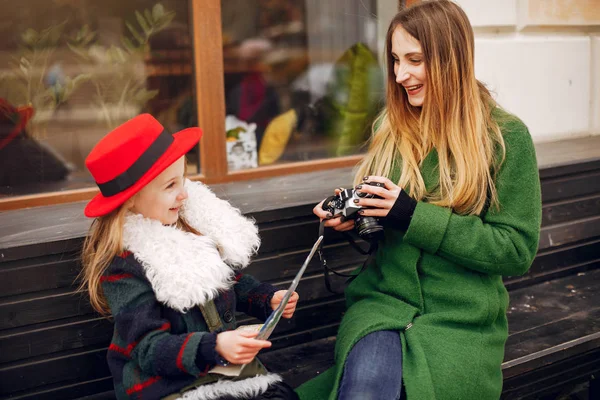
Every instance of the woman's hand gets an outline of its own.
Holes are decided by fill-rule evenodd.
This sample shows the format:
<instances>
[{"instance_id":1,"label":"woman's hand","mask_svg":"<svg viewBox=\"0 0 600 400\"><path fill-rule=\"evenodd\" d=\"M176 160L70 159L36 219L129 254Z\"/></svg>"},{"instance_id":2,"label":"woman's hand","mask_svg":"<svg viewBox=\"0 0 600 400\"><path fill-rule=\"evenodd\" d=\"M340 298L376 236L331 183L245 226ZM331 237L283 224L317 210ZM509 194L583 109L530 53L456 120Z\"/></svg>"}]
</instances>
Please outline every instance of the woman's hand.
<instances>
[{"instance_id":1,"label":"woman's hand","mask_svg":"<svg viewBox=\"0 0 600 400\"><path fill-rule=\"evenodd\" d=\"M253 339L259 332L254 332L239 330L234 330L232 331L225 331L217 334L216 343L216 351L227 361L234 364L247 364L253 360L261 349L271 347L271 341Z\"/></svg>"},{"instance_id":2,"label":"woman's hand","mask_svg":"<svg viewBox=\"0 0 600 400\"><path fill-rule=\"evenodd\" d=\"M354 220L343 221L341 216L336 216L334 217L331 213L324 211L322 207L324 200L323 200L313 208L313 212L321 221L326 220L324 227L330 227L337 231L348 231L354 229ZM343 188L338 188L334 190L336 196L340 193Z\"/></svg>"},{"instance_id":3,"label":"woman's hand","mask_svg":"<svg viewBox=\"0 0 600 400\"><path fill-rule=\"evenodd\" d=\"M373 186L366 184L360 184L354 189L360 192L367 193L381 197L381 199L373 198L360 198L356 204L364 208L358 212L359 214L364 216L379 217L379 218L386 217L396 201L401 192L401 188L387 178L379 176L369 176L362 179L365 182L377 182L382 183L384 187Z\"/></svg>"},{"instance_id":4,"label":"woman's hand","mask_svg":"<svg viewBox=\"0 0 600 400\"><path fill-rule=\"evenodd\" d=\"M283 311L282 318L292 318L292 316L296 310L296 306L299 298L298 293L294 292L290 298ZM288 290L277 290L271 299L271 307L273 310L277 308L283 299L283 297Z\"/></svg>"}]
</instances>

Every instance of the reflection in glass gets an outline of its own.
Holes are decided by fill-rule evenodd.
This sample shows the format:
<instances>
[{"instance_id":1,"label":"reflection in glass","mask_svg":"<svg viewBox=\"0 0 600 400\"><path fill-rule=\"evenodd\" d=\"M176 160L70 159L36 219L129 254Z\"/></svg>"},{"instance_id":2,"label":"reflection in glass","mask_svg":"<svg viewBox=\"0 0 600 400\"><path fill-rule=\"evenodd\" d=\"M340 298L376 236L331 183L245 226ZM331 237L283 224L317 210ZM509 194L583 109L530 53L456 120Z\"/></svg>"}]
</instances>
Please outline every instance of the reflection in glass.
<instances>
[{"instance_id":1,"label":"reflection in glass","mask_svg":"<svg viewBox=\"0 0 600 400\"><path fill-rule=\"evenodd\" d=\"M95 186L84 165L85 158L95 143L109 131L134 116L144 112L152 113L168 130L174 132L197 123L193 89L191 30L189 24L189 4L185 1L130 0L126 1L108 0L100 2L85 0L24 0L15 7L3 8L0 26L0 197ZM198 173L198 148L188 154L189 173Z\"/></svg>"},{"instance_id":2,"label":"reflection in glass","mask_svg":"<svg viewBox=\"0 0 600 400\"><path fill-rule=\"evenodd\" d=\"M372 0L222 0L222 20L227 126L226 130L229 170L252 168L256 166L333 157L360 153L369 135L371 125L382 104L384 96L383 75L375 53L377 46L376 2ZM248 162L255 159L257 163Z\"/></svg>"}]
</instances>

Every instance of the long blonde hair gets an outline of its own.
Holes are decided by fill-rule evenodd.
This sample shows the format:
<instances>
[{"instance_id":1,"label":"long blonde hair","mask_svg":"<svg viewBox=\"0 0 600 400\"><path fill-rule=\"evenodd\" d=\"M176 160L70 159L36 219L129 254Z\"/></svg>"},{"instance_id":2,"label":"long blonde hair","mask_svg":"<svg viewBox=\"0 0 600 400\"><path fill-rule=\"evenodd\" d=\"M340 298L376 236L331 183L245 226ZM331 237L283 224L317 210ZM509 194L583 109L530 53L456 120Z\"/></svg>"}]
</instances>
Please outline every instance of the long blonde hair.
<instances>
[{"instance_id":1,"label":"long blonde hair","mask_svg":"<svg viewBox=\"0 0 600 400\"><path fill-rule=\"evenodd\" d=\"M402 11L394 17L389 27L386 38L387 106L374 123L369 150L357 168L355 183L359 183L363 176L374 175L390 176L395 167L402 168L398 184L417 200L425 199L431 203L450 208L463 215L480 214L487 205L498 206L497 194L494 182L494 172L504 158L505 147L498 123L492 118L492 112L497 105L486 88L474 76L474 37L472 28L466 15L458 5L446 0L423 2ZM391 56L392 36L397 27L401 27L421 43L427 77L427 90L422 108L410 105L406 92L395 80L394 61ZM439 160L439 185L429 194L420 171L421 162L433 148L437 149ZM395 166L399 155L402 163Z\"/></svg>"},{"instance_id":2,"label":"long blonde hair","mask_svg":"<svg viewBox=\"0 0 600 400\"><path fill-rule=\"evenodd\" d=\"M79 290L87 291L91 305L99 313L105 315L110 314L110 309L102 289L101 279L114 258L124 252L123 241L123 229L128 209L124 204L116 210L104 216L96 218L91 225L83 246L82 255L82 269L78 278L80 282ZM176 224L179 229L199 235L199 232L186 222L180 214Z\"/></svg>"}]
</instances>

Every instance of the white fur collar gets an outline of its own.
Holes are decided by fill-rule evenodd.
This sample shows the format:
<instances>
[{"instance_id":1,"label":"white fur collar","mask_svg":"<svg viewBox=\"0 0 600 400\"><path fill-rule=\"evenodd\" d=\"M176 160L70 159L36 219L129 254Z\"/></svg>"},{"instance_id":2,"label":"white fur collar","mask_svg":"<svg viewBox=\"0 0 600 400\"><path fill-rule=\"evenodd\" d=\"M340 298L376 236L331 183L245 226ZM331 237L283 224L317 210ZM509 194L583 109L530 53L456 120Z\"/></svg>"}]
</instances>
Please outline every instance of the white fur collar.
<instances>
[{"instance_id":1,"label":"white fur collar","mask_svg":"<svg viewBox=\"0 0 600 400\"><path fill-rule=\"evenodd\" d=\"M185 185L189 195L182 209L182 215L189 224L204 236L200 236L182 231L172 226L164 226L158 221L145 218L137 214L129 214L126 218L123 233L124 247L133 253L135 257L142 265L159 301L179 311L184 312L193 306L203 304L217 296L219 292L231 287L235 271L246 267L252 256L258 249L260 242L256 225L227 202L218 198L202 183L187 180Z\"/></svg>"}]
</instances>

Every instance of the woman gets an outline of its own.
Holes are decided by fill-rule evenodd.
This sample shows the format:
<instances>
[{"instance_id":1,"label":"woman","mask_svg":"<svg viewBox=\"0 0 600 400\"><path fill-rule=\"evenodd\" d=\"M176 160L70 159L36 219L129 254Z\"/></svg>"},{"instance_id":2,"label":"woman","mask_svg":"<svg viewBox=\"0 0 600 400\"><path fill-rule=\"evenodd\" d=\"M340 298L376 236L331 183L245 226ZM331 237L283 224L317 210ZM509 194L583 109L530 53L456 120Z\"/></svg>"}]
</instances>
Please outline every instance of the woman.
<instances>
[{"instance_id":1,"label":"woman","mask_svg":"<svg viewBox=\"0 0 600 400\"><path fill-rule=\"evenodd\" d=\"M541 197L536 157L530 134L522 122L499 107L482 84L475 79L473 32L467 17L460 7L449 1L441 0L420 3L399 13L392 21L387 34L387 106L375 123L369 150L359 166L355 181L357 190L381 197L359 200L363 215L381 218L386 230L373 261L346 289L347 309L340 326L335 349L335 366L297 389L302 399L397 399L405 396L409 399L498 399L501 393L504 346L508 333L506 311L509 299L501 276L525 274L536 254L541 218ZM313 210L328 226L340 231L353 229L354 221L342 221L321 210L322 202ZM384 187L359 184L364 181L384 183Z\"/></svg>"}]
</instances>

